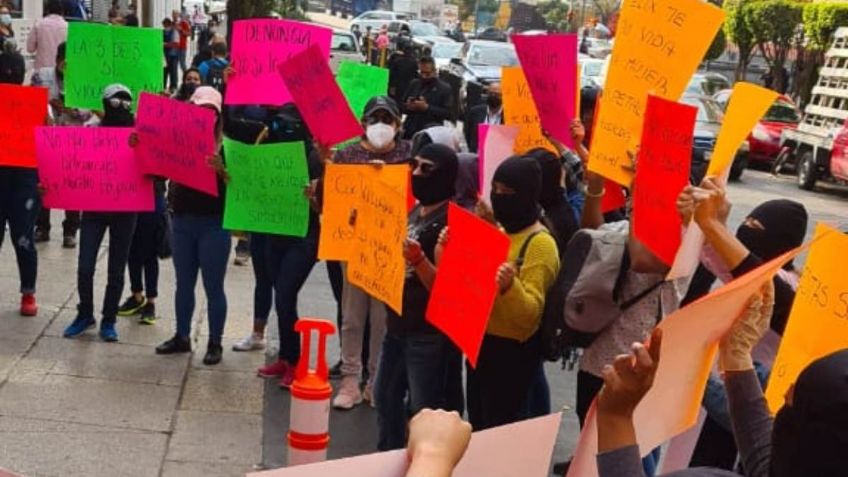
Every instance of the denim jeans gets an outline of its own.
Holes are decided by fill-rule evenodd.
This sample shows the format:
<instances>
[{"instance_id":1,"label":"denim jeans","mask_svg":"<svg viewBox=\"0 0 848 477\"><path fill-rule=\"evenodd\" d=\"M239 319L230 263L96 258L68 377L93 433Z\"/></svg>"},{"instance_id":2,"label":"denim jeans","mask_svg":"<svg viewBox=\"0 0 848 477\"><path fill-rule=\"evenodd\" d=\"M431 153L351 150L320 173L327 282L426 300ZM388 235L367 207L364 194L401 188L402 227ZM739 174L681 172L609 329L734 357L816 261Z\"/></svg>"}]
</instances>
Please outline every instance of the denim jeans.
<instances>
[{"instance_id":1,"label":"denim jeans","mask_svg":"<svg viewBox=\"0 0 848 477\"><path fill-rule=\"evenodd\" d=\"M337 329L341 331L343 322L342 305L342 295L344 278L341 263L337 261L327 261L326 266L328 277L334 298L336 301L336 311Z\"/></svg>"},{"instance_id":2,"label":"denim jeans","mask_svg":"<svg viewBox=\"0 0 848 477\"><path fill-rule=\"evenodd\" d=\"M159 271L158 244L159 230L163 225L163 215L165 211L165 200L163 196L156 196L155 210L153 212L139 213L137 222L130 250L128 265L131 292L136 293L146 292L146 298L158 298L158 283Z\"/></svg>"},{"instance_id":3,"label":"denim jeans","mask_svg":"<svg viewBox=\"0 0 848 477\"><path fill-rule=\"evenodd\" d=\"M255 280L254 289L254 310L253 315L254 323L266 324L269 316L273 301L273 284L271 277L269 264L267 259L268 249L268 235L256 233L251 233L249 242L251 262Z\"/></svg>"},{"instance_id":4,"label":"denim jeans","mask_svg":"<svg viewBox=\"0 0 848 477\"><path fill-rule=\"evenodd\" d=\"M544 360L540 360L536 370L535 369L533 380L522 417L527 419L544 416L551 413L550 387L546 378L544 366Z\"/></svg>"},{"instance_id":5,"label":"denim jeans","mask_svg":"<svg viewBox=\"0 0 848 477\"><path fill-rule=\"evenodd\" d=\"M81 222L77 278L79 297L78 316L94 318L93 285L98 253L107 230L109 234L107 277L107 284L103 301L102 315L104 323L114 323L115 321L124 285L124 271L127 266L132 239L137 219L137 213L111 213L83 212Z\"/></svg>"},{"instance_id":6,"label":"denim jeans","mask_svg":"<svg viewBox=\"0 0 848 477\"><path fill-rule=\"evenodd\" d=\"M34 293L36 288L37 268L38 262L36 249L34 245L34 225L39 212L40 202L36 187L38 180L37 171L32 169L9 167L0 167L0 247L3 242L7 223L10 231L10 241L15 251L20 282L20 293Z\"/></svg>"},{"instance_id":7,"label":"denim jeans","mask_svg":"<svg viewBox=\"0 0 848 477\"><path fill-rule=\"evenodd\" d=\"M177 335L185 339L190 339L192 319L195 307L195 288L199 272L202 273L202 281L207 300L207 310L210 342L220 344L225 324L227 312L227 301L224 288L224 281L229 257L231 241L229 232L222 228L222 218L219 214L206 216L186 214L173 216L173 259L176 276L176 286L175 307L177 322Z\"/></svg>"},{"instance_id":8,"label":"denim jeans","mask_svg":"<svg viewBox=\"0 0 848 477\"><path fill-rule=\"evenodd\" d=\"M374 393L377 410L379 436L378 441L378 450L383 451L403 448L406 443L407 418L425 408L454 410L462 414L463 401L461 376L462 370L462 355L449 339L440 333L398 335L388 332L384 339Z\"/></svg>"},{"instance_id":9,"label":"denim jeans","mask_svg":"<svg viewBox=\"0 0 848 477\"><path fill-rule=\"evenodd\" d=\"M309 275L317 260L317 236L307 236L306 238L282 237L275 237L269 238L267 259L270 269L270 274L274 284L275 302L280 338L279 359L287 361L291 364L295 364L299 361L301 349L300 335L294 329L298 319L297 302L298 294Z\"/></svg>"}]
</instances>

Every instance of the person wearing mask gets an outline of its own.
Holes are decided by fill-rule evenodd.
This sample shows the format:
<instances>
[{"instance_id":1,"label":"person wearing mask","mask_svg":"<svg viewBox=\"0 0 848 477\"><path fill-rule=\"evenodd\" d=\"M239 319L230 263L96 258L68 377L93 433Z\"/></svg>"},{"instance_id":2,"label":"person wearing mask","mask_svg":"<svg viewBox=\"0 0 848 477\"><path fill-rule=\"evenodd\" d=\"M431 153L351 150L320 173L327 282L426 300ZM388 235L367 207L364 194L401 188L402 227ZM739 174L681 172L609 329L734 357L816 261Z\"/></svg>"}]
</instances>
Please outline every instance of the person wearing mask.
<instances>
[{"instance_id":1,"label":"person wearing mask","mask_svg":"<svg viewBox=\"0 0 848 477\"><path fill-rule=\"evenodd\" d=\"M180 69L184 74L187 69L186 60L187 62L188 41L191 35L191 26L186 16L181 14L179 10L172 10L172 19L174 23L174 28L176 29L179 36L178 45L178 60Z\"/></svg>"},{"instance_id":2,"label":"person wearing mask","mask_svg":"<svg viewBox=\"0 0 848 477\"><path fill-rule=\"evenodd\" d=\"M574 234L580 228L574 212L566 197L566 184L567 172L561 158L542 148L531 149L527 154L538 162L542 171L542 184L539 202L543 211L543 219L556 241L560 256L564 255L565 249Z\"/></svg>"},{"instance_id":3,"label":"person wearing mask","mask_svg":"<svg viewBox=\"0 0 848 477\"><path fill-rule=\"evenodd\" d=\"M373 403L373 381L375 377L386 327L386 306L346 279L343 283L342 302L342 313L343 317L341 333L342 353L342 380L337 394L333 401L333 406L340 409L351 409L362 402L363 398ZM332 159L333 164L360 164L364 167L379 167L384 164L397 164L406 163L410 156L410 143L400 139L401 114L395 102L387 96L376 96L366 104L361 122L366 134L359 141L337 152ZM370 323L369 361L367 365L368 379L365 388L364 397L360 387L360 378L363 374L363 364L361 359L366 323Z\"/></svg>"},{"instance_id":4,"label":"person wearing mask","mask_svg":"<svg viewBox=\"0 0 848 477\"><path fill-rule=\"evenodd\" d=\"M137 8L135 3L130 3L128 7L128 14L124 18L124 25L130 27L139 27L140 25L139 19L137 15Z\"/></svg>"},{"instance_id":5,"label":"person wearing mask","mask_svg":"<svg viewBox=\"0 0 848 477\"><path fill-rule=\"evenodd\" d=\"M12 21L11 10L3 4L0 4L0 47L1 49L6 42L15 43L15 33L12 26Z\"/></svg>"},{"instance_id":6,"label":"person wearing mask","mask_svg":"<svg viewBox=\"0 0 848 477\"><path fill-rule=\"evenodd\" d=\"M376 50L375 51L375 57L371 62L376 66L383 67L386 63L388 56L388 52L390 41L388 34L388 28L384 25L380 30L375 41Z\"/></svg>"},{"instance_id":7,"label":"person wearing mask","mask_svg":"<svg viewBox=\"0 0 848 477\"><path fill-rule=\"evenodd\" d=\"M311 207L306 237L271 235L267 236L266 261L271 280L274 285L275 309L277 315L280 343L278 361L259 369L258 376L280 378L279 385L284 388L290 388L294 381L296 368L300 359L301 349L300 334L294 329L299 318L297 307L298 295L317 260L318 240L320 233L320 225L315 191L317 182L323 174L323 166L319 154L312 149L312 137L294 103L289 103L283 106L279 119L277 131L270 135L267 142L280 142L284 139L301 137L306 150L307 162L311 184L307 189Z\"/></svg>"},{"instance_id":8,"label":"person wearing mask","mask_svg":"<svg viewBox=\"0 0 848 477\"><path fill-rule=\"evenodd\" d=\"M213 157L211 163L215 166L219 177L218 184L219 195L215 197L174 182L169 183L168 202L172 215L172 249L176 280L175 306L176 310L176 333L174 337L158 346L155 353L162 355L191 352L191 328L195 305L195 290L198 274L202 275L203 286L206 296L209 327L209 339L203 363L207 365L217 365L222 359L222 339L227 313L227 300L224 288L224 283L230 248L230 234L222 227L225 189L224 180L226 174L220 157ZM217 114L215 130L210 132L220 146L222 138L222 96L214 88L201 86L193 93L190 103L210 109Z\"/></svg>"},{"instance_id":9,"label":"person wearing mask","mask_svg":"<svg viewBox=\"0 0 848 477\"><path fill-rule=\"evenodd\" d=\"M407 116L404 125L404 139L411 139L414 134L433 124L441 124L450 118L450 111L452 100L452 93L449 85L438 78L434 59L430 56L419 59L419 79L413 80L405 93L403 109Z\"/></svg>"},{"instance_id":10,"label":"person wearing mask","mask_svg":"<svg viewBox=\"0 0 848 477\"><path fill-rule=\"evenodd\" d=\"M27 39L27 52L35 55L33 67L37 71L43 68L51 68L55 66L58 46L67 40L68 24L62 16L63 8L60 0L50 0L47 5L47 16L37 21Z\"/></svg>"},{"instance_id":11,"label":"person wearing mask","mask_svg":"<svg viewBox=\"0 0 848 477\"><path fill-rule=\"evenodd\" d=\"M178 88L179 39L179 34L173 22L170 18L166 18L162 21L163 33L164 55L165 56L164 79L163 84L168 91L172 93Z\"/></svg>"},{"instance_id":12,"label":"person wearing mask","mask_svg":"<svg viewBox=\"0 0 848 477\"><path fill-rule=\"evenodd\" d=\"M106 232L109 232L107 283L104 296L99 335L103 341L114 342L118 340L115 324L124 284L124 271L127 265L132 239L136 224L138 214L133 212L85 212L82 214L77 279L79 298L76 318L64 329L64 335L67 339L76 337L95 325L93 288L97 257ZM124 85L115 84L105 87L103 97L103 115L100 127L119 127L130 128L134 126L134 117L131 109L133 98L131 92Z\"/></svg>"},{"instance_id":13,"label":"person wearing mask","mask_svg":"<svg viewBox=\"0 0 848 477\"><path fill-rule=\"evenodd\" d=\"M21 85L24 81L26 70L25 60L19 51L16 42L12 41L8 41L0 45L0 83L15 84Z\"/></svg>"},{"instance_id":14,"label":"person wearing mask","mask_svg":"<svg viewBox=\"0 0 848 477\"><path fill-rule=\"evenodd\" d=\"M217 36L218 41L226 41L224 37L218 33L218 24L214 19L210 19L206 27L201 29L200 33L198 36L197 47L198 51L192 60L191 66L197 68L203 62L212 58L211 47Z\"/></svg>"},{"instance_id":15,"label":"person wearing mask","mask_svg":"<svg viewBox=\"0 0 848 477\"><path fill-rule=\"evenodd\" d=\"M403 307L401 315L388 309L387 330L383 344L375 388L378 419L378 450L383 451L402 448L405 442L408 412L416 413L425 408L441 408L462 412L462 355L449 338L427 321L425 317L430 291L436 274L435 251L439 236L447 223L448 202L454 197L458 163L455 151L441 144L430 144L422 148L411 161L412 177L412 192L419 203L408 216L408 237L404 244L404 254L407 264L403 295Z\"/></svg>"},{"instance_id":16,"label":"person wearing mask","mask_svg":"<svg viewBox=\"0 0 848 477\"><path fill-rule=\"evenodd\" d=\"M183 75L183 83L172 98L182 102L188 102L197 88L202 85L200 73L198 69L194 68L188 68Z\"/></svg>"},{"instance_id":17,"label":"person wearing mask","mask_svg":"<svg viewBox=\"0 0 848 477\"><path fill-rule=\"evenodd\" d=\"M0 248L3 243L7 226L9 230L10 241L15 251L19 276L21 298L19 311L22 316L36 316L38 311L35 294L38 264L37 249L35 248L34 227L40 206L40 199L37 188L38 180L37 169L11 166L0 166ZM6 75L3 60L9 53L4 53L0 58L0 83L22 85L24 74ZM12 41L2 46L6 50L16 46Z\"/></svg>"},{"instance_id":18,"label":"person wearing mask","mask_svg":"<svg viewBox=\"0 0 848 477\"><path fill-rule=\"evenodd\" d=\"M415 58L411 43L406 42L398 50L393 53L389 59L388 67L389 71L389 96L397 102L401 102L404 98L402 96L406 91L413 80L417 78L418 72L418 63Z\"/></svg>"},{"instance_id":19,"label":"person wearing mask","mask_svg":"<svg viewBox=\"0 0 848 477\"><path fill-rule=\"evenodd\" d=\"M200 64L198 68L200 72L202 82L204 85L211 86L223 94L225 83L225 72L229 66L229 62L227 59L228 51L226 41L216 41L211 46L212 58Z\"/></svg>"},{"instance_id":20,"label":"person wearing mask","mask_svg":"<svg viewBox=\"0 0 848 477\"><path fill-rule=\"evenodd\" d=\"M474 106L470 108L467 114L464 130L467 145L469 152L478 153L479 142L478 135L478 129L480 124L497 125L503 124L503 113L501 84L496 82L487 86L485 103Z\"/></svg>"},{"instance_id":21,"label":"person wearing mask","mask_svg":"<svg viewBox=\"0 0 848 477\"><path fill-rule=\"evenodd\" d=\"M468 416L475 430L481 430L515 422L521 419L541 355L540 344L537 334L540 326L546 293L553 284L559 272L560 261L556 242L541 223L540 192L542 184L542 171L537 161L527 156L513 156L502 163L495 171L490 199L495 219L510 237L508 261L501 265L496 276L498 291L483 340L476 368L467 367ZM504 379L508 379L510 385L504 386Z\"/></svg>"}]
</instances>

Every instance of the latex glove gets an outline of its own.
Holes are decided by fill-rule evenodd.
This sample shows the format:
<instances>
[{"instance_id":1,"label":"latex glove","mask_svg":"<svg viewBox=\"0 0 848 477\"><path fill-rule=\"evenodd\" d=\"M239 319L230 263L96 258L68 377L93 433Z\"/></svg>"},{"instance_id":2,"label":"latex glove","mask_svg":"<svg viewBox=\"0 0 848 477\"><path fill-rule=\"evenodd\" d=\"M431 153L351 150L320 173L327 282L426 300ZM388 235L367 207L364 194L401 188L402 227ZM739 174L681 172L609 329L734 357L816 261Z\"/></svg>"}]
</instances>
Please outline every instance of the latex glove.
<instances>
[{"instance_id":1,"label":"latex glove","mask_svg":"<svg viewBox=\"0 0 848 477\"><path fill-rule=\"evenodd\" d=\"M774 307L774 288L773 281L769 280L763 287L760 293L751 298L747 306L726 335L721 340L719 350L719 364L721 371L745 371L754 369L753 360L750 353L768 330Z\"/></svg>"}]
</instances>

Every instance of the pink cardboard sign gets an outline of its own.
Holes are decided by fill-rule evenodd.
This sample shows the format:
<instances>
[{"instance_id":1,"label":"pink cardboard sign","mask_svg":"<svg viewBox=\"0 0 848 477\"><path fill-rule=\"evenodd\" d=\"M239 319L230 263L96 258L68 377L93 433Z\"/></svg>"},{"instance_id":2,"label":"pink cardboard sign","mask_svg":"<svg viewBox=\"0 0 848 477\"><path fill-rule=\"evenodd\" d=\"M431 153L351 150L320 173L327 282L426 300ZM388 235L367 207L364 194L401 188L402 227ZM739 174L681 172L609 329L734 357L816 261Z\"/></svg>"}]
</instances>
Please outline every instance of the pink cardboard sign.
<instances>
[{"instance_id":1,"label":"pink cardboard sign","mask_svg":"<svg viewBox=\"0 0 848 477\"><path fill-rule=\"evenodd\" d=\"M281 105L292 101L293 97L278 72L278 65L313 45L317 45L324 62L328 61L332 34L332 30L313 24L289 20L263 19L234 21L232 38L231 61L235 73L228 81L225 100L225 104L248 104Z\"/></svg>"},{"instance_id":2,"label":"pink cardboard sign","mask_svg":"<svg viewBox=\"0 0 848 477\"><path fill-rule=\"evenodd\" d=\"M490 125L486 134L484 152L482 157L483 161L481 166L483 173L482 180L480 186L482 193L482 200L489 202L492 185L492 180L497 167L508 158L512 156L514 144L520 130L517 126L495 125Z\"/></svg>"},{"instance_id":3,"label":"pink cardboard sign","mask_svg":"<svg viewBox=\"0 0 848 477\"><path fill-rule=\"evenodd\" d=\"M278 66L279 73L285 82L298 108L315 139L320 144L329 147L364 133L361 124L354 116L344 95L335 80L326 59L317 45L312 45L307 49L295 55Z\"/></svg>"},{"instance_id":4,"label":"pink cardboard sign","mask_svg":"<svg viewBox=\"0 0 848 477\"><path fill-rule=\"evenodd\" d=\"M69 210L111 212L145 212L154 210L154 193L152 180L142 173L128 143L132 128L40 127L36 129L36 145L39 179L46 190L43 199L44 207Z\"/></svg>"},{"instance_id":5,"label":"pink cardboard sign","mask_svg":"<svg viewBox=\"0 0 848 477\"><path fill-rule=\"evenodd\" d=\"M138 142L135 152L141 171L147 174L162 176L184 185L213 196L218 196L216 173L208 163L208 158L216 152L216 143L213 133L216 119L214 112L208 109L156 95L142 92L139 100L136 127Z\"/></svg>"}]
</instances>

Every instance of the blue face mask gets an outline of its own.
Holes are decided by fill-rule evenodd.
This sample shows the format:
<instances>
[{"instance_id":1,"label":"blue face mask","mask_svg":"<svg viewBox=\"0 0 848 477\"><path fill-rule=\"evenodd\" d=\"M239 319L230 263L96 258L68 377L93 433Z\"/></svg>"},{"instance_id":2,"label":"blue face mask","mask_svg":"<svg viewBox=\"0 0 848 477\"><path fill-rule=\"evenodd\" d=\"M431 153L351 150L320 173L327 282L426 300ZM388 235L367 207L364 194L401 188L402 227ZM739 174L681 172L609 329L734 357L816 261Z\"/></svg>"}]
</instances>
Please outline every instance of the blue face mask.
<instances>
[{"instance_id":1,"label":"blue face mask","mask_svg":"<svg viewBox=\"0 0 848 477\"><path fill-rule=\"evenodd\" d=\"M8 26L9 24L10 26L12 22L12 18L10 14L0 14L0 24Z\"/></svg>"}]
</instances>

